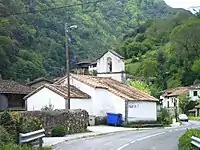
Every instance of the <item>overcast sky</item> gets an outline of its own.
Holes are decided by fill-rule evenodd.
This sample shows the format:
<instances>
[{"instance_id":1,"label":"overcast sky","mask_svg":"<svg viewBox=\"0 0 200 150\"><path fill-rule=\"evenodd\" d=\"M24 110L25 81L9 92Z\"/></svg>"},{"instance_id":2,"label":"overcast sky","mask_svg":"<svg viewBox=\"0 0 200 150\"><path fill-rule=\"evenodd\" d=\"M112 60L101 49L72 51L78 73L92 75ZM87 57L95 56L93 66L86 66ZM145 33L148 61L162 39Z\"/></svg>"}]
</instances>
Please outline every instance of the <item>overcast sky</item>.
<instances>
[{"instance_id":1,"label":"overcast sky","mask_svg":"<svg viewBox=\"0 0 200 150\"><path fill-rule=\"evenodd\" d=\"M176 8L188 8L192 6L200 6L200 0L165 0L166 3L170 6Z\"/></svg>"}]
</instances>

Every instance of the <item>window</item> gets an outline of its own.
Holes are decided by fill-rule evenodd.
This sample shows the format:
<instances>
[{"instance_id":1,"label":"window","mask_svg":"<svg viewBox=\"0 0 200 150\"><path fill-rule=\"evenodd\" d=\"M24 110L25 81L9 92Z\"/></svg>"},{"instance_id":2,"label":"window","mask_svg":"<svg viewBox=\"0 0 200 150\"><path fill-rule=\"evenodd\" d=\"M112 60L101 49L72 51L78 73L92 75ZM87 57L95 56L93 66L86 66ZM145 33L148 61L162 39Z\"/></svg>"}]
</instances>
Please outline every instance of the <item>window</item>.
<instances>
[{"instance_id":1,"label":"window","mask_svg":"<svg viewBox=\"0 0 200 150\"><path fill-rule=\"evenodd\" d=\"M107 68L108 72L112 72L112 60L109 56L107 59L107 65L108 65L107 67L108 69Z\"/></svg>"},{"instance_id":2,"label":"window","mask_svg":"<svg viewBox=\"0 0 200 150\"><path fill-rule=\"evenodd\" d=\"M169 108L169 101L167 101L167 108Z\"/></svg>"},{"instance_id":3,"label":"window","mask_svg":"<svg viewBox=\"0 0 200 150\"><path fill-rule=\"evenodd\" d=\"M193 91L193 96L197 96L197 91Z\"/></svg>"}]
</instances>

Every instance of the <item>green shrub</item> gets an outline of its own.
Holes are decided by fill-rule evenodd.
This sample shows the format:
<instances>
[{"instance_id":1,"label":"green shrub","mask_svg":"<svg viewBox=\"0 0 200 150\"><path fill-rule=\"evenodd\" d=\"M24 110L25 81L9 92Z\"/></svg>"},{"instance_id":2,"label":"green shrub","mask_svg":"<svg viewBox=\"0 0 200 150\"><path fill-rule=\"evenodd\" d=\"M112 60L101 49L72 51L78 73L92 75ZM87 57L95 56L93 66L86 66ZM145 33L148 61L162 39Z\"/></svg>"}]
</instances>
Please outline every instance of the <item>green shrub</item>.
<instances>
[{"instance_id":1,"label":"green shrub","mask_svg":"<svg viewBox=\"0 0 200 150\"><path fill-rule=\"evenodd\" d=\"M200 117L189 117L189 120L195 120L200 121Z\"/></svg>"},{"instance_id":2,"label":"green shrub","mask_svg":"<svg viewBox=\"0 0 200 150\"><path fill-rule=\"evenodd\" d=\"M196 129L190 129L192 130L188 130L185 132L186 133L182 135L179 140L179 146L178 144L179 150L196 150L194 146L191 144L191 137L194 136L199 137L200 139L200 130Z\"/></svg>"},{"instance_id":3,"label":"green shrub","mask_svg":"<svg viewBox=\"0 0 200 150\"><path fill-rule=\"evenodd\" d=\"M18 139L17 125L17 122L13 119L9 113L10 112L5 111L1 113L0 116L0 124L4 129L5 127L5 129L10 135L11 139L13 139L16 143Z\"/></svg>"},{"instance_id":4,"label":"green shrub","mask_svg":"<svg viewBox=\"0 0 200 150\"><path fill-rule=\"evenodd\" d=\"M31 148L27 145L23 145L23 146L15 144L6 144L1 148L4 150L31 150ZM40 148L35 148L35 150L51 150L51 148L49 147L44 147Z\"/></svg>"},{"instance_id":5,"label":"green shrub","mask_svg":"<svg viewBox=\"0 0 200 150\"><path fill-rule=\"evenodd\" d=\"M169 113L166 108L162 108L158 114L157 121L162 124L164 125L168 125L172 123L172 118L171 118Z\"/></svg>"},{"instance_id":6,"label":"green shrub","mask_svg":"<svg viewBox=\"0 0 200 150\"><path fill-rule=\"evenodd\" d=\"M95 125L106 125L107 123L106 119L107 121L107 117L106 116L104 117L96 117L95 120Z\"/></svg>"},{"instance_id":7,"label":"green shrub","mask_svg":"<svg viewBox=\"0 0 200 150\"><path fill-rule=\"evenodd\" d=\"M0 127L0 149L2 149L2 146L5 144L9 143L13 143L14 142L12 138L8 132L7 133L6 129L1 126Z\"/></svg>"},{"instance_id":8,"label":"green shrub","mask_svg":"<svg viewBox=\"0 0 200 150\"><path fill-rule=\"evenodd\" d=\"M52 136L55 137L62 137L66 135L66 131L64 126L59 124L60 125L57 125L53 128L52 132Z\"/></svg>"}]
</instances>

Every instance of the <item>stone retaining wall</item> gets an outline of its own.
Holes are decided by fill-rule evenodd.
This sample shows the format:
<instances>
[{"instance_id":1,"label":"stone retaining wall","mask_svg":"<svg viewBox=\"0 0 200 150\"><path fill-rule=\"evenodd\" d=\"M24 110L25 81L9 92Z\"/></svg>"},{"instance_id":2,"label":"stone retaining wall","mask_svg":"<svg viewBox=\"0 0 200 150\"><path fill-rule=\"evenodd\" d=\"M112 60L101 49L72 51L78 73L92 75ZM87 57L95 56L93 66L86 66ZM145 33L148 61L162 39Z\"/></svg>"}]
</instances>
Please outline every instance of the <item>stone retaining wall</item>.
<instances>
[{"instance_id":1,"label":"stone retaining wall","mask_svg":"<svg viewBox=\"0 0 200 150\"><path fill-rule=\"evenodd\" d=\"M56 124L60 124L64 125L66 129L69 134L74 133L78 133L86 131L88 124L89 120L89 116L87 111L78 109L79 110L65 110L47 111L28 111L20 112L22 115L27 116L35 117L39 119L43 122L43 125L47 134L51 134L51 132L53 128Z\"/></svg>"}]
</instances>

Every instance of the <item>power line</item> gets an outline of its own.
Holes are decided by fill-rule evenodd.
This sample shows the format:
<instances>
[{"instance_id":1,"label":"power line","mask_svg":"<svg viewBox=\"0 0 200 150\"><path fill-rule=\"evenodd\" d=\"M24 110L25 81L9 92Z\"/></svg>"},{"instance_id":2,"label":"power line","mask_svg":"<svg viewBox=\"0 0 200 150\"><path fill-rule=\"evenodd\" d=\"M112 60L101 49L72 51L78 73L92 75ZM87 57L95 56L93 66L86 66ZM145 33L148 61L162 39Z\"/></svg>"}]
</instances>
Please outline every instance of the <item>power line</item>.
<instances>
[{"instance_id":1,"label":"power line","mask_svg":"<svg viewBox=\"0 0 200 150\"><path fill-rule=\"evenodd\" d=\"M92 2L88 2L84 3L76 4L64 6L52 8L45 9L30 11L22 12L10 14L5 16L0 16L2 18L4 18L15 15L20 15L24 14L35 13L47 11L55 10L60 9L73 7L87 5L91 4L95 4L107 1L108 0L99 0Z\"/></svg>"}]
</instances>

